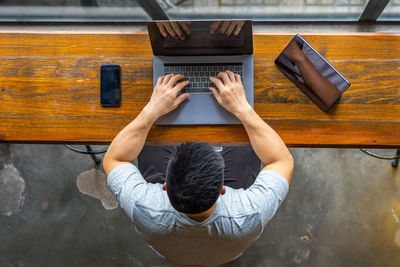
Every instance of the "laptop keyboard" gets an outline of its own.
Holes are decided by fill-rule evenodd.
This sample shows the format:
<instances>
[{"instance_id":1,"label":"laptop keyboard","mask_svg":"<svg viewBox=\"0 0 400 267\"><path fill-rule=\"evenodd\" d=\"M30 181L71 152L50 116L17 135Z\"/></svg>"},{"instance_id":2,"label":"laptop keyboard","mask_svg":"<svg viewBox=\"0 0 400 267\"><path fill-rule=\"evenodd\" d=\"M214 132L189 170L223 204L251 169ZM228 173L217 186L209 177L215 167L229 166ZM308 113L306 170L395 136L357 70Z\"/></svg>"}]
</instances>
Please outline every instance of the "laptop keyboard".
<instances>
[{"instance_id":1,"label":"laptop keyboard","mask_svg":"<svg viewBox=\"0 0 400 267\"><path fill-rule=\"evenodd\" d=\"M209 77L212 76L217 77L218 73L226 70L230 70L235 73L240 75L243 81L242 72L242 63L229 63L225 64L164 64L164 76L171 73L178 74L184 74L184 80L188 80L190 83L180 92L185 93L211 93L208 87L214 87L216 88L215 84L210 81Z\"/></svg>"}]
</instances>

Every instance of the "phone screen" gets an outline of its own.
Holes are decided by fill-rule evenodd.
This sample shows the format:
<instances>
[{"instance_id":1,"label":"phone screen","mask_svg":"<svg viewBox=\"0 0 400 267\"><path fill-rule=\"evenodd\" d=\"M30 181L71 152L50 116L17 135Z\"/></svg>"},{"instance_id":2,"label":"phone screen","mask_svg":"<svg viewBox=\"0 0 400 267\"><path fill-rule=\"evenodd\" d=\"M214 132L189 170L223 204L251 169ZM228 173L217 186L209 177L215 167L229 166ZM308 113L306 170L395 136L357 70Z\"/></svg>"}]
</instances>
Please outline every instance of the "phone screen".
<instances>
[{"instance_id":1,"label":"phone screen","mask_svg":"<svg viewBox=\"0 0 400 267\"><path fill-rule=\"evenodd\" d=\"M112 64L108 65L101 65L100 90L101 106L120 106L121 102L121 69L119 65Z\"/></svg>"}]
</instances>

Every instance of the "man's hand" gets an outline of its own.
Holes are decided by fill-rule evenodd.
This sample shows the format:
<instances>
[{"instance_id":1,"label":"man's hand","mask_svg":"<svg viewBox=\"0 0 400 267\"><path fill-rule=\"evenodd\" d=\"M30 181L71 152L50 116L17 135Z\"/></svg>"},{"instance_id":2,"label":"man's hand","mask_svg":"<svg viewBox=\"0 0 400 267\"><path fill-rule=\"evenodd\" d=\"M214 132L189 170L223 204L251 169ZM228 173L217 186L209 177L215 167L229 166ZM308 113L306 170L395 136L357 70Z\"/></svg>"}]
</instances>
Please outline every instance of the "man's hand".
<instances>
[{"instance_id":1,"label":"man's hand","mask_svg":"<svg viewBox=\"0 0 400 267\"><path fill-rule=\"evenodd\" d=\"M245 92L242 83L240 75L235 74L231 71L227 70L227 71L219 73L217 77L210 77L210 80L218 87L219 91L216 88L212 87L209 88L212 92L218 103L231 113L237 116L238 112L245 110L251 107L247 101Z\"/></svg>"},{"instance_id":2,"label":"man's hand","mask_svg":"<svg viewBox=\"0 0 400 267\"><path fill-rule=\"evenodd\" d=\"M151 98L149 102L144 109L155 116L157 118L177 108L185 99L189 97L189 93L184 93L177 97L178 93L187 85L189 84L189 81L185 81L177 82L184 78L184 76L180 74L177 75L171 74L157 78L157 83L153 91Z\"/></svg>"},{"instance_id":3,"label":"man's hand","mask_svg":"<svg viewBox=\"0 0 400 267\"><path fill-rule=\"evenodd\" d=\"M192 23L188 21L168 21L164 22L157 22L156 24L159 29L160 32L165 39L169 36L173 37L174 39L178 39L185 40L187 36L191 35L190 34L190 30L189 25Z\"/></svg>"},{"instance_id":4,"label":"man's hand","mask_svg":"<svg viewBox=\"0 0 400 267\"><path fill-rule=\"evenodd\" d=\"M238 20L236 21L214 21L210 26L210 34L214 34L218 31L221 35L225 35L227 37L231 36L232 32L236 37L239 34L245 22L244 20Z\"/></svg>"}]
</instances>

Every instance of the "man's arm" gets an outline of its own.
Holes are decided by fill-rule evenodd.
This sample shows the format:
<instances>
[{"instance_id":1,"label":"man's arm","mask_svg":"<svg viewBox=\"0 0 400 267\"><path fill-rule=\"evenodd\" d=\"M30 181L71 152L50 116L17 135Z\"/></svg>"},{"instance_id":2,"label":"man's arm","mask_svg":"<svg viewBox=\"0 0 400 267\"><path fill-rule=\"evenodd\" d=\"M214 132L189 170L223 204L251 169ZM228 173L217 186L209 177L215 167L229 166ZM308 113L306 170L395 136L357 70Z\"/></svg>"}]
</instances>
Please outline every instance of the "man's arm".
<instances>
[{"instance_id":1,"label":"man's arm","mask_svg":"<svg viewBox=\"0 0 400 267\"><path fill-rule=\"evenodd\" d=\"M154 122L161 116L171 111L179 106L190 94L182 94L177 97L178 92L185 86L188 84L188 81L178 82L179 80L183 79L183 75L175 75L171 74L159 78L153 92L150 100L137 117L120 132L113 140L103 160L103 167L107 177L112 169L123 163L130 163L138 156L142 149L149 131Z\"/></svg>"},{"instance_id":2,"label":"man's arm","mask_svg":"<svg viewBox=\"0 0 400 267\"><path fill-rule=\"evenodd\" d=\"M337 88L316 69L314 65L298 46L296 42L292 40L283 52L286 57L292 62L296 64L305 82L321 99L325 104L329 106L332 102L332 101L337 99L341 93Z\"/></svg>"},{"instance_id":3,"label":"man's arm","mask_svg":"<svg viewBox=\"0 0 400 267\"><path fill-rule=\"evenodd\" d=\"M210 80L218 87L219 91L212 87L210 89L214 95L219 104L236 116L243 124L249 137L251 145L259 158L267 166L262 170L273 170L283 175L287 180L290 183L293 171L294 163L293 157L280 137L269 125L262 120L249 104L247 101L244 89L239 75L229 71L219 73L218 78L214 77L210 77Z\"/></svg>"}]
</instances>

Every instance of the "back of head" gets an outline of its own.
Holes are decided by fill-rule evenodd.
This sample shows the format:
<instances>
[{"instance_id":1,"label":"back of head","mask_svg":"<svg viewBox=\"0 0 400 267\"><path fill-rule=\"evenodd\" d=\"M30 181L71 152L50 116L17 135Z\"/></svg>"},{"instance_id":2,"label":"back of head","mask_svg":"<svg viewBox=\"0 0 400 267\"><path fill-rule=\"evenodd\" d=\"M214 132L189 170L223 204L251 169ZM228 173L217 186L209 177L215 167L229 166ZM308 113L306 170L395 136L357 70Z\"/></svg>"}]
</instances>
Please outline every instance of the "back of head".
<instances>
[{"instance_id":1,"label":"back of head","mask_svg":"<svg viewBox=\"0 0 400 267\"><path fill-rule=\"evenodd\" d=\"M223 185L224 161L221 155L217 152L208 143L185 142L178 147L176 153L171 159L168 165L166 175L167 193L173 207L178 211L189 214L196 214L208 210L215 203L219 196Z\"/></svg>"}]
</instances>

